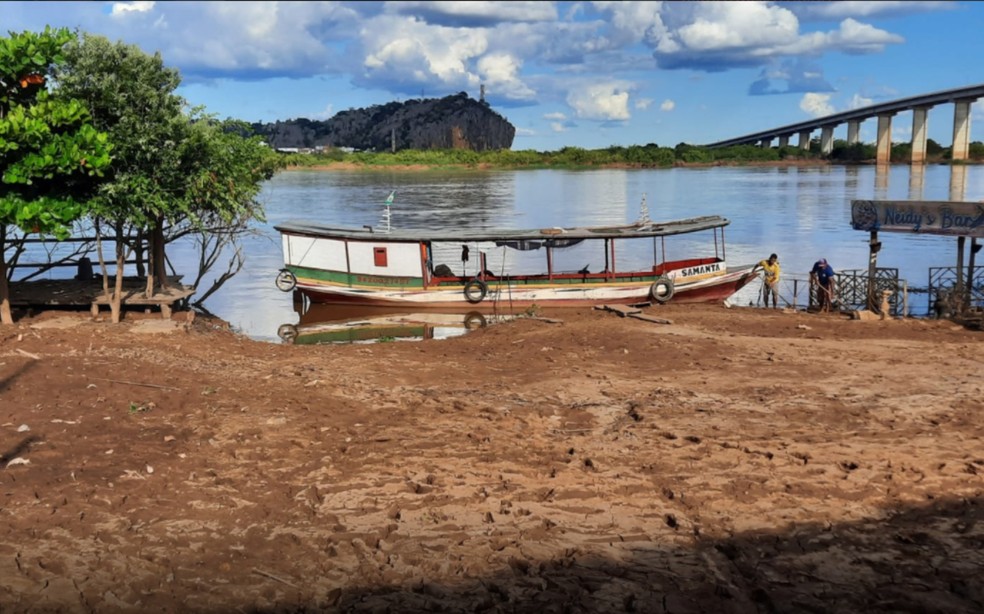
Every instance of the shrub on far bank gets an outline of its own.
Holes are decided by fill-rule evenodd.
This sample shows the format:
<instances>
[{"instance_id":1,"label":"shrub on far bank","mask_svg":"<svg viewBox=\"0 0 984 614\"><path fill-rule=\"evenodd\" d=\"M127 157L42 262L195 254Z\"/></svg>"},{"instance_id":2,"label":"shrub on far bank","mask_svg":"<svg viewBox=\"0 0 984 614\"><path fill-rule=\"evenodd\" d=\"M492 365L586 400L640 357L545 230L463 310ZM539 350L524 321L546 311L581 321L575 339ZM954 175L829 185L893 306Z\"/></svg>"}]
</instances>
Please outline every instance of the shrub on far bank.
<instances>
[{"instance_id":1,"label":"shrub on far bank","mask_svg":"<svg viewBox=\"0 0 984 614\"><path fill-rule=\"evenodd\" d=\"M556 151L506 150L477 151L462 149L381 151L346 152L340 149L329 149L309 154L284 154L286 166L301 167L328 166L340 163L368 167L416 166L441 168L452 167L483 168L592 168L618 166L638 168L665 168L676 164L689 165L764 163L787 160L818 161L826 160L846 164L872 162L876 157L876 145L868 143L847 144L845 140L835 140L830 155L819 152L819 141L812 143L811 149L803 149L797 146L763 147L756 145L739 145L717 148L681 143L672 148L659 146L654 143L624 147L614 145L600 150L569 146ZM929 139L927 143L927 160L932 161L950 160L951 150ZM892 146L891 161L900 163L911 160L911 143L899 143ZM969 145L969 160L984 161L984 143L976 141Z\"/></svg>"}]
</instances>

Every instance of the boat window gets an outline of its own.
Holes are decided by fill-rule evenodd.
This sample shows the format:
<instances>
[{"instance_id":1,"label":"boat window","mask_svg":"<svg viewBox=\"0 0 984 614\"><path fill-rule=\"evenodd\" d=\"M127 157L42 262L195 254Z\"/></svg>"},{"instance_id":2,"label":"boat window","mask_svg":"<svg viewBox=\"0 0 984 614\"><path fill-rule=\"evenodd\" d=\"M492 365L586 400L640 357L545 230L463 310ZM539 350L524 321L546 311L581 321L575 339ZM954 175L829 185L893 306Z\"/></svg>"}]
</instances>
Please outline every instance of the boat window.
<instances>
[{"instance_id":1,"label":"boat window","mask_svg":"<svg viewBox=\"0 0 984 614\"><path fill-rule=\"evenodd\" d=\"M387 248L383 247L374 247L373 250L374 258L374 262L375 266L380 267L387 267Z\"/></svg>"}]
</instances>

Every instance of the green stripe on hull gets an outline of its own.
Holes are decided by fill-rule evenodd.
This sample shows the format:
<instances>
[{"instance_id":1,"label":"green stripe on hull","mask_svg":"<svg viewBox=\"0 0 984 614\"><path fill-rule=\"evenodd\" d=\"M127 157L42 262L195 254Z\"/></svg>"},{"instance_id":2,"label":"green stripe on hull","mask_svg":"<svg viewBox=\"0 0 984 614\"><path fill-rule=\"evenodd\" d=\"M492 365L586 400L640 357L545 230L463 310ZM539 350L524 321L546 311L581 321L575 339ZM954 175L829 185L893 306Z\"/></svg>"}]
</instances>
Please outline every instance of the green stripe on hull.
<instances>
[{"instance_id":1,"label":"green stripe on hull","mask_svg":"<svg viewBox=\"0 0 984 614\"><path fill-rule=\"evenodd\" d=\"M417 277L368 275L362 274L354 274L338 271L333 271L295 266L286 267L293 273L298 280L302 280L315 285L330 285L369 289L389 290L396 289L423 289L423 278Z\"/></svg>"},{"instance_id":2,"label":"green stripe on hull","mask_svg":"<svg viewBox=\"0 0 984 614\"><path fill-rule=\"evenodd\" d=\"M292 265L287 267L299 281L312 285L340 286L368 290L424 290L423 279L418 277L399 277L357 274L296 266ZM489 289L493 290L501 286L505 288L509 286L530 289L542 288L547 289L562 286L584 286L591 287L604 286L619 287L629 285L642 285L651 283L661 276L655 275L636 275L628 277L621 277L614 281L603 278L556 278L549 280L544 276L520 276L508 278L486 280ZM433 290L463 289L467 281L441 281L428 287Z\"/></svg>"}]
</instances>

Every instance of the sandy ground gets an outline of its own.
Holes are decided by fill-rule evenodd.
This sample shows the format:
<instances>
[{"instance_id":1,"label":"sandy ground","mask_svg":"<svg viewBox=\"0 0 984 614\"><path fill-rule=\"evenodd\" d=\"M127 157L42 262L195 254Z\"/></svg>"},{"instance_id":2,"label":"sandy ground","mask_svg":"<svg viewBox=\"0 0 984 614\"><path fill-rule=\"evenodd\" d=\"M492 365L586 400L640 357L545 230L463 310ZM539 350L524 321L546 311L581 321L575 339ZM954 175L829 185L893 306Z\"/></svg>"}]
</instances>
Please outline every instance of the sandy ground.
<instances>
[{"instance_id":1,"label":"sandy ground","mask_svg":"<svg viewBox=\"0 0 984 614\"><path fill-rule=\"evenodd\" d=\"M943 320L852 321L840 315L672 304L645 310L672 323L656 324L589 309L544 313L562 323L522 318L451 339L340 346L277 345L243 339L213 321L155 323L131 316L117 326L70 312L46 312L0 330L0 611L279 612L283 611L474 612L977 612L984 610L984 423L982 334Z\"/></svg>"}]
</instances>

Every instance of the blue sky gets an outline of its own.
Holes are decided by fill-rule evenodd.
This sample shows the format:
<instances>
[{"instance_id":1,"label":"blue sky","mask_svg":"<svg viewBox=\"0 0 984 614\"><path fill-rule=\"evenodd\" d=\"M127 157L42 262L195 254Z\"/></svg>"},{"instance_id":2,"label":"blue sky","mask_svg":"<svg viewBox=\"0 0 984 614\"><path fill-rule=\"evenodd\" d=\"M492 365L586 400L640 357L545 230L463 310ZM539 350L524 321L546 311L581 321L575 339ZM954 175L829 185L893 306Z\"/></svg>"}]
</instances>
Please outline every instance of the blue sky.
<instances>
[{"instance_id":1,"label":"blue sky","mask_svg":"<svg viewBox=\"0 0 984 614\"><path fill-rule=\"evenodd\" d=\"M610 145L708 143L884 101L984 82L984 2L922 2L912 0L897 2L479 2L0 2L0 25L5 33L62 26L137 45L147 52L160 52L165 64L181 71L180 95L218 117L268 122L297 118L326 119L340 111L399 100L440 97L464 91L477 99L484 83L488 102L518 129L512 149L555 150L568 145L599 149ZM947 146L952 142L952 105L941 105L929 113L929 137ZM911 137L911 113L901 113L893 120L893 141ZM984 140L984 103L973 106L971 140ZM862 123L861 139L875 141L874 119ZM835 138L846 138L846 125L835 130Z\"/></svg>"}]
</instances>

